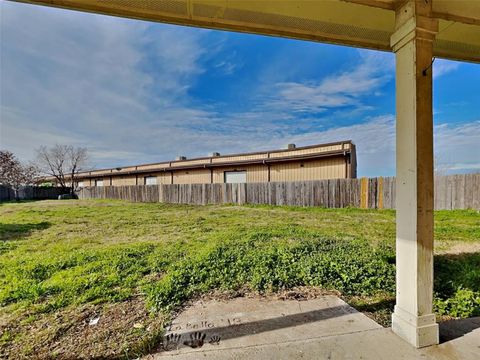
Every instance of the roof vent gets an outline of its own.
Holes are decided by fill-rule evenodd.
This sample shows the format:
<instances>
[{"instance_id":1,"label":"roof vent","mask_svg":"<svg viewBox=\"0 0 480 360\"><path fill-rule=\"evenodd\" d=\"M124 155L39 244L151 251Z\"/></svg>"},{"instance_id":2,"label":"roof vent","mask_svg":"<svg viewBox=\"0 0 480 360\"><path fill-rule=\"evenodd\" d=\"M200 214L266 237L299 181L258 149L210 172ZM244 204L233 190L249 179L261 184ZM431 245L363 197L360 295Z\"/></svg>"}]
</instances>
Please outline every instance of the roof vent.
<instances>
[{"instance_id":1,"label":"roof vent","mask_svg":"<svg viewBox=\"0 0 480 360\"><path fill-rule=\"evenodd\" d=\"M176 159L178 161L186 160L187 159L186 156L177 156Z\"/></svg>"},{"instance_id":2,"label":"roof vent","mask_svg":"<svg viewBox=\"0 0 480 360\"><path fill-rule=\"evenodd\" d=\"M289 150L295 149L296 147L296 145L292 143L290 144L288 144L287 147Z\"/></svg>"},{"instance_id":3,"label":"roof vent","mask_svg":"<svg viewBox=\"0 0 480 360\"><path fill-rule=\"evenodd\" d=\"M218 152L212 152L211 155L211 157L219 157L220 155L220 153Z\"/></svg>"}]
</instances>

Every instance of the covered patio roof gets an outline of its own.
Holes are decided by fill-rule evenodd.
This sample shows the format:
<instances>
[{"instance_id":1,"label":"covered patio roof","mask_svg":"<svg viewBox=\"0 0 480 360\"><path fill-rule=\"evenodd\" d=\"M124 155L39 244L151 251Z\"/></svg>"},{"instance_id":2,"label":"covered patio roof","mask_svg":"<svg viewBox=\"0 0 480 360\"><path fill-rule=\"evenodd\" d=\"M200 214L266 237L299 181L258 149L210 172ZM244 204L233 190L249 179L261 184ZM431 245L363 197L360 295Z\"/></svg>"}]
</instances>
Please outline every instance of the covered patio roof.
<instances>
[{"instance_id":1,"label":"covered patio roof","mask_svg":"<svg viewBox=\"0 0 480 360\"><path fill-rule=\"evenodd\" d=\"M406 1L400 0L264 0L257 1L247 0L104 0L27 0L22 2L38 4L151 21L277 36L354 46L380 50L391 51L390 39L396 28L395 21L395 11ZM434 42L433 55L443 58L480 62L480 1L472 0L422 0L427 2L432 1L432 15L439 21L438 32Z\"/></svg>"}]
</instances>

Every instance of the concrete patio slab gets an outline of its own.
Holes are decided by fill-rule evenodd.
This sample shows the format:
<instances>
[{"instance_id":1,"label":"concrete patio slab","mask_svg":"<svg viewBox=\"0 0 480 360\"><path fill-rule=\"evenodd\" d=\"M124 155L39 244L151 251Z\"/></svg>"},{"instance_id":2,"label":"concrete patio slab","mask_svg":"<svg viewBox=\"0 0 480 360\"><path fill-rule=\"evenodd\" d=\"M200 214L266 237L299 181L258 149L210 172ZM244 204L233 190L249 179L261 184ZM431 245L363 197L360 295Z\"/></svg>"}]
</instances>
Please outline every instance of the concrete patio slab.
<instances>
[{"instance_id":1,"label":"concrete patio slab","mask_svg":"<svg viewBox=\"0 0 480 360\"><path fill-rule=\"evenodd\" d=\"M447 360L460 359L480 359L480 330L474 325L469 324L471 332L464 336L459 337L461 330L457 330L456 339L437 346L417 350L394 334L391 330L382 327L335 296L323 296L316 299L303 301L239 298L229 301L200 301L188 308L177 317L168 328L164 344L167 350L147 357L145 359L250 359L418 359L443 359Z\"/></svg>"}]
</instances>

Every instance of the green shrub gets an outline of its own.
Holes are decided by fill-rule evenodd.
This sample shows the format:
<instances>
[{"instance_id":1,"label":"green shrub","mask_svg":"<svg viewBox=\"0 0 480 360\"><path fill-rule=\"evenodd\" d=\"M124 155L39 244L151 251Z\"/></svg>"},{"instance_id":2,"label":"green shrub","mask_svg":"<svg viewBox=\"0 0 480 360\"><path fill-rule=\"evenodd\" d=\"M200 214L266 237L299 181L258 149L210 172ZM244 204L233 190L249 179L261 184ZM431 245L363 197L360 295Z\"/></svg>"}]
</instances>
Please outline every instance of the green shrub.
<instances>
[{"instance_id":1,"label":"green shrub","mask_svg":"<svg viewBox=\"0 0 480 360\"><path fill-rule=\"evenodd\" d=\"M234 238L204 250L191 257L187 257L173 265L172 269L157 283L145 286L150 306L155 309L168 311L194 295L201 294L213 289L235 290L245 286L253 291L266 292L306 285L319 286L328 289L335 289L347 294L372 294L379 291L394 291L394 266L385 259L392 255L378 253L387 249L376 250L365 241L344 241L328 239L304 233L305 238L294 241L277 240L275 232L248 233L243 239Z\"/></svg>"},{"instance_id":2,"label":"green shrub","mask_svg":"<svg viewBox=\"0 0 480 360\"><path fill-rule=\"evenodd\" d=\"M193 206L131 203L104 200L88 202L13 203L0 206L0 307L9 306L27 311L53 311L74 304L121 301L137 294L146 295L152 308L168 310L195 296L215 289L226 290L249 289L260 293L306 285L338 290L345 294L359 297L382 294L389 299L394 297L395 265L395 228L393 211L255 206L244 207L226 206ZM435 305L438 313L455 316L466 316L479 313L478 297L480 292L480 252L456 255L435 255ZM468 211L436 211L435 241L444 245L478 242L479 221L478 212Z\"/></svg>"},{"instance_id":3,"label":"green shrub","mask_svg":"<svg viewBox=\"0 0 480 360\"><path fill-rule=\"evenodd\" d=\"M480 292L476 292L468 289L459 288L454 294L454 295L444 300L436 296L434 302L435 311L441 315L448 315L454 317L459 317L463 318L475 316L480 316Z\"/></svg>"},{"instance_id":4,"label":"green shrub","mask_svg":"<svg viewBox=\"0 0 480 360\"><path fill-rule=\"evenodd\" d=\"M437 313L454 317L459 317L480 316L480 253L465 253L463 254L442 255L435 257L435 268L434 285L435 295L434 306Z\"/></svg>"}]
</instances>

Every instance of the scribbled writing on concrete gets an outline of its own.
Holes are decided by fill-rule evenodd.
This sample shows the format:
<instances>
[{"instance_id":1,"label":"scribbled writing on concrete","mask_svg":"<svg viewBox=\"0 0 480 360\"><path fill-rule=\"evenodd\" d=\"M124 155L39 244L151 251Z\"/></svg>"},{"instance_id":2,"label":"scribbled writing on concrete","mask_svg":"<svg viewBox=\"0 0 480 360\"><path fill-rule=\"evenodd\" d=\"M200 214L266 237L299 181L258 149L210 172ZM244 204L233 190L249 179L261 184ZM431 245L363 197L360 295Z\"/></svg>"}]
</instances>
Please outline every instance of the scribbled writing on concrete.
<instances>
[{"instance_id":1,"label":"scribbled writing on concrete","mask_svg":"<svg viewBox=\"0 0 480 360\"><path fill-rule=\"evenodd\" d=\"M227 318L225 319L217 319L212 321L208 320L204 320L199 322L175 323L170 324L167 329L167 332L173 332L183 331L204 329L208 329L228 326L232 326L241 324L241 318Z\"/></svg>"}]
</instances>

